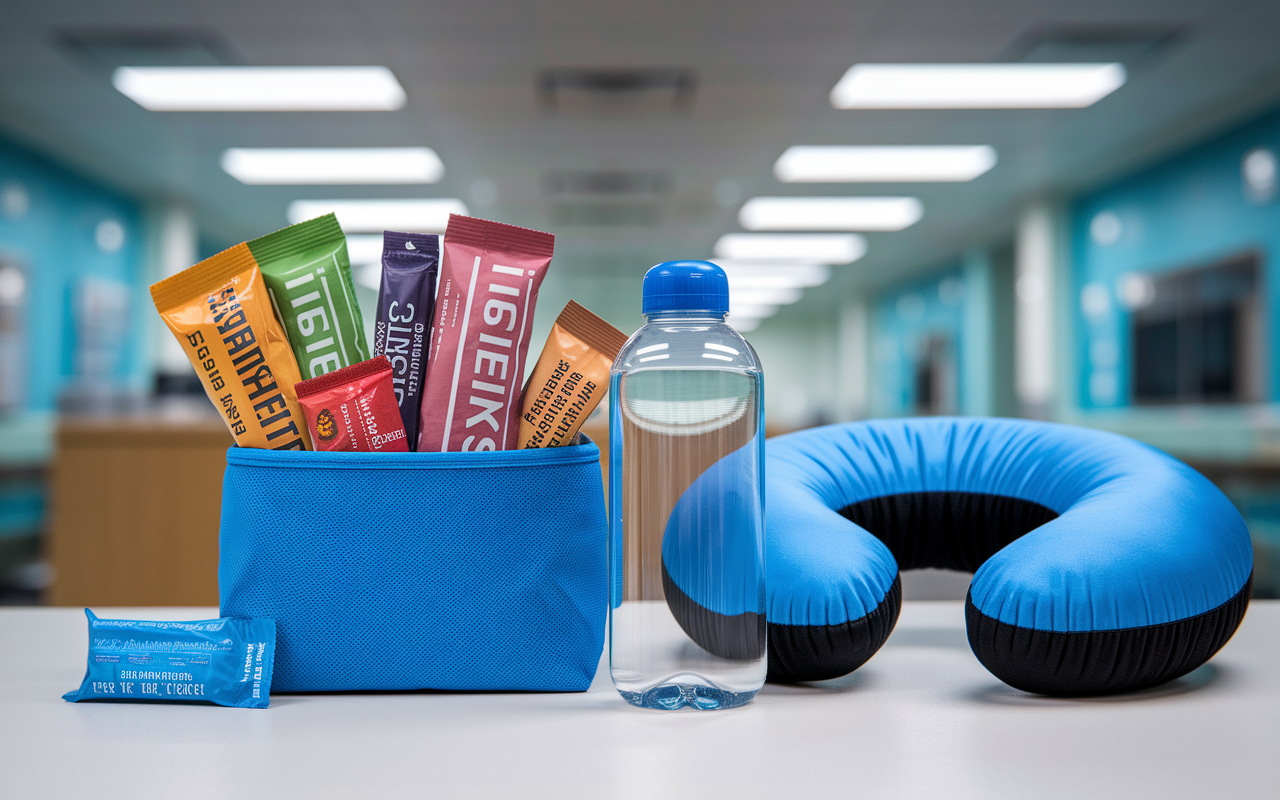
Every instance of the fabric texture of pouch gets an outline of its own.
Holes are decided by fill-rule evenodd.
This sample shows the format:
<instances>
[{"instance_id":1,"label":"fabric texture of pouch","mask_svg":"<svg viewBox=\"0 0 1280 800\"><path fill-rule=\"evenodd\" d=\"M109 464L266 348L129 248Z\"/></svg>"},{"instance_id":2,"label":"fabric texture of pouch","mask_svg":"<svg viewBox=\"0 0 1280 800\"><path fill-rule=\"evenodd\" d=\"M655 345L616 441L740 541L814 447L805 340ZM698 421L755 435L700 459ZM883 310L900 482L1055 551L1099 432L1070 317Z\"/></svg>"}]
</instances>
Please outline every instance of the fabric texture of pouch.
<instances>
[{"instance_id":1,"label":"fabric texture of pouch","mask_svg":"<svg viewBox=\"0 0 1280 800\"><path fill-rule=\"evenodd\" d=\"M607 599L605 510L598 447L584 436L582 445L493 452L402 453L288 452L232 447L228 452L222 499L219 573L220 605L223 616L274 618L278 627L273 691L409 690L413 689L583 691L590 686L602 652Z\"/></svg>"}]
</instances>

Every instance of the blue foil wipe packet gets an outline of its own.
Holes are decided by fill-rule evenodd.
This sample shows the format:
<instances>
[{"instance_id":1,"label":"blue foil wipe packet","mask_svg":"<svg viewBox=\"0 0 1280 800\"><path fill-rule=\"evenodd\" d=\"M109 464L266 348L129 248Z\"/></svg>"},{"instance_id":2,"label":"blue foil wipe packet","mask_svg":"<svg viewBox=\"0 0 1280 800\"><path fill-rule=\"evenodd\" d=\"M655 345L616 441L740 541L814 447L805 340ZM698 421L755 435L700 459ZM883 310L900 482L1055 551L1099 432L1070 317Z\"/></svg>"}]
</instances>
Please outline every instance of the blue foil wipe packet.
<instances>
[{"instance_id":1,"label":"blue foil wipe packet","mask_svg":"<svg viewBox=\"0 0 1280 800\"><path fill-rule=\"evenodd\" d=\"M89 633L88 666L80 688L62 696L66 700L201 702L233 707L267 708L275 649L275 622L271 619L215 619L195 621L146 621L101 619L86 608Z\"/></svg>"}]
</instances>

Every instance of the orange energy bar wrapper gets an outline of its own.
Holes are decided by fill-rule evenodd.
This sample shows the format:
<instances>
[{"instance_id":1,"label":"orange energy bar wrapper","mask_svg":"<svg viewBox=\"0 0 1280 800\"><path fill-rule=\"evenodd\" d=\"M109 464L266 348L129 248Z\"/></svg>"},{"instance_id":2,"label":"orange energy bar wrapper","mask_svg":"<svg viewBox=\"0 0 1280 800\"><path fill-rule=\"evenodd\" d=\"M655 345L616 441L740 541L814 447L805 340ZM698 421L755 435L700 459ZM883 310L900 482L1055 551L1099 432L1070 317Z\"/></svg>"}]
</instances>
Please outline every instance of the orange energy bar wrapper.
<instances>
[{"instance_id":1,"label":"orange energy bar wrapper","mask_svg":"<svg viewBox=\"0 0 1280 800\"><path fill-rule=\"evenodd\" d=\"M246 244L239 244L150 287L152 298L160 314L188 355L211 401L220 412L240 447L311 450L306 424L293 387L301 378L290 345L274 312L259 266Z\"/></svg>"},{"instance_id":2,"label":"orange energy bar wrapper","mask_svg":"<svg viewBox=\"0 0 1280 800\"><path fill-rule=\"evenodd\" d=\"M611 366L627 336L576 302L570 301L557 319L523 394L518 448L554 447L568 443L599 402L608 387Z\"/></svg>"}]
</instances>

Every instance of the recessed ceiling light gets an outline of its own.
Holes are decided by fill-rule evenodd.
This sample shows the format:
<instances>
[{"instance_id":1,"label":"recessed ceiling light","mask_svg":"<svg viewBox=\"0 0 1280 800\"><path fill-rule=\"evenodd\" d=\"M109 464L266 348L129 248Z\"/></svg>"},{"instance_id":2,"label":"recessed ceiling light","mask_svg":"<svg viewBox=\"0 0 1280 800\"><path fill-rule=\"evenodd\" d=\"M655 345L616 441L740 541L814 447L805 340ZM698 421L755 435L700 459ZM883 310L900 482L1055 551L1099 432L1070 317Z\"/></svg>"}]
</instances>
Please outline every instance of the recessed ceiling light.
<instances>
[{"instance_id":1,"label":"recessed ceiling light","mask_svg":"<svg viewBox=\"0 0 1280 800\"><path fill-rule=\"evenodd\" d=\"M346 236L349 259L352 265L380 263L383 247L383 236L376 234L354 234Z\"/></svg>"},{"instance_id":2,"label":"recessed ceiling light","mask_svg":"<svg viewBox=\"0 0 1280 800\"><path fill-rule=\"evenodd\" d=\"M714 253L717 258L728 259L806 262L812 264L845 264L854 262L866 254L866 239L856 234L754 234L734 233L721 236L715 244Z\"/></svg>"},{"instance_id":3,"label":"recessed ceiling light","mask_svg":"<svg viewBox=\"0 0 1280 800\"><path fill-rule=\"evenodd\" d=\"M997 163L996 151L990 145L972 146L792 146L775 162L774 173L778 180L789 183L804 182L956 182L969 181L990 170Z\"/></svg>"},{"instance_id":4,"label":"recessed ceiling light","mask_svg":"<svg viewBox=\"0 0 1280 800\"><path fill-rule=\"evenodd\" d=\"M300 200L290 203L286 214L291 224L334 212L343 230L348 233L370 233L388 230L435 233L444 233L450 214L468 214L467 206L460 200L453 198L434 199L336 200Z\"/></svg>"},{"instance_id":5,"label":"recessed ceiling light","mask_svg":"<svg viewBox=\"0 0 1280 800\"><path fill-rule=\"evenodd\" d=\"M831 91L830 99L834 108L849 109L1028 108L1076 108L1089 106L1122 86L1127 78L1124 66L1117 63L1092 64L1088 63L1009 63L1005 64L857 64L850 68Z\"/></svg>"},{"instance_id":6,"label":"recessed ceiling light","mask_svg":"<svg viewBox=\"0 0 1280 800\"><path fill-rule=\"evenodd\" d=\"M394 110L403 108L406 98L405 92L390 70L382 66L356 66L352 67L120 67L114 71L112 81L115 88L146 109L154 111L327 111Z\"/></svg>"},{"instance_id":7,"label":"recessed ceiling light","mask_svg":"<svg viewBox=\"0 0 1280 800\"><path fill-rule=\"evenodd\" d=\"M831 268L827 265L783 262L775 263L751 261L737 261L726 259L716 259L716 263L724 269L728 278L731 291L742 289L748 290L801 289L819 286L830 280Z\"/></svg>"},{"instance_id":8,"label":"recessed ceiling light","mask_svg":"<svg viewBox=\"0 0 1280 800\"><path fill-rule=\"evenodd\" d=\"M425 147L381 147L377 148L231 148L224 151L221 160L222 169L242 183L253 185L356 184L425 184L438 182L444 174L444 166L433 149Z\"/></svg>"},{"instance_id":9,"label":"recessed ceiling light","mask_svg":"<svg viewBox=\"0 0 1280 800\"><path fill-rule=\"evenodd\" d=\"M377 291L381 284L381 258L383 247L383 236L376 234L348 234L346 238L349 260L352 267L354 281L359 285Z\"/></svg>"},{"instance_id":10,"label":"recessed ceiling light","mask_svg":"<svg viewBox=\"0 0 1280 800\"><path fill-rule=\"evenodd\" d=\"M759 304L737 303L731 297L730 302L729 317L748 317L757 319L761 319L770 317L777 313L778 307L772 304Z\"/></svg>"},{"instance_id":11,"label":"recessed ceiling light","mask_svg":"<svg viewBox=\"0 0 1280 800\"><path fill-rule=\"evenodd\" d=\"M915 197L757 197L748 201L739 212L739 223L748 230L784 230L897 231L912 225L923 216L923 205Z\"/></svg>"},{"instance_id":12,"label":"recessed ceiling light","mask_svg":"<svg viewBox=\"0 0 1280 800\"><path fill-rule=\"evenodd\" d=\"M803 291L798 288L745 288L737 286L730 282L730 300L731 306L736 307L762 305L788 305L797 302L803 295Z\"/></svg>"}]
</instances>

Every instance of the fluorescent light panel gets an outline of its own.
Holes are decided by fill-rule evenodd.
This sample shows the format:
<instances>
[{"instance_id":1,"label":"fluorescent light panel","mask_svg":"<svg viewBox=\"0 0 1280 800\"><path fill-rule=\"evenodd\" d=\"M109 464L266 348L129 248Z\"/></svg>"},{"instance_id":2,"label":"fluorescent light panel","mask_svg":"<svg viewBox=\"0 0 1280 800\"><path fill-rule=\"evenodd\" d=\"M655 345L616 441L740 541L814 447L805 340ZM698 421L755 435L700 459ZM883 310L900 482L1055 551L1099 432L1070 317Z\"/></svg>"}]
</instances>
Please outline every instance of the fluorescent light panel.
<instances>
[{"instance_id":1,"label":"fluorescent light panel","mask_svg":"<svg viewBox=\"0 0 1280 800\"><path fill-rule=\"evenodd\" d=\"M776 305L756 303L735 303L731 296L729 316L734 317L749 317L759 319L767 318L776 314L778 309Z\"/></svg>"},{"instance_id":2,"label":"fluorescent light panel","mask_svg":"<svg viewBox=\"0 0 1280 800\"><path fill-rule=\"evenodd\" d=\"M376 234L346 235L349 260L353 265L362 264L380 264L383 245L383 236Z\"/></svg>"},{"instance_id":3,"label":"fluorescent light panel","mask_svg":"<svg viewBox=\"0 0 1280 800\"><path fill-rule=\"evenodd\" d=\"M229 148L222 154L221 167L242 183L253 185L375 184L426 184L438 182L444 175L444 166L433 149L425 147L380 147L376 148Z\"/></svg>"},{"instance_id":4,"label":"fluorescent light panel","mask_svg":"<svg viewBox=\"0 0 1280 800\"><path fill-rule=\"evenodd\" d=\"M724 269L728 278L731 292L740 289L750 290L761 289L800 289L820 286L829 280L832 271L827 265L780 262L776 263L749 261L737 261L726 259L717 259L716 263Z\"/></svg>"},{"instance_id":5,"label":"fluorescent light panel","mask_svg":"<svg viewBox=\"0 0 1280 800\"><path fill-rule=\"evenodd\" d=\"M1119 63L1072 63L1058 64L1036 63L972 64L854 64L829 93L832 106L843 109L968 109L991 108L1076 108L1089 106L1116 90L1126 82L1125 68Z\"/></svg>"},{"instance_id":6,"label":"fluorescent light panel","mask_svg":"<svg viewBox=\"0 0 1280 800\"><path fill-rule=\"evenodd\" d=\"M896 231L906 228L918 221L923 215L923 205L915 197L757 197L750 200L739 210L739 223L748 230L787 230Z\"/></svg>"},{"instance_id":7,"label":"fluorescent light panel","mask_svg":"<svg viewBox=\"0 0 1280 800\"><path fill-rule=\"evenodd\" d=\"M729 279L730 301L729 323L742 332L754 330L761 319L773 316L781 305L789 305L801 299L804 288L821 285L829 279L831 272L830 266L800 263L717 260Z\"/></svg>"},{"instance_id":8,"label":"fluorescent light panel","mask_svg":"<svg viewBox=\"0 0 1280 800\"><path fill-rule=\"evenodd\" d=\"M790 261L823 264L841 264L852 263L866 254L866 239L858 234L760 234L734 233L721 236L714 246L715 256L719 259Z\"/></svg>"},{"instance_id":9,"label":"fluorescent light panel","mask_svg":"<svg viewBox=\"0 0 1280 800\"><path fill-rule=\"evenodd\" d=\"M300 200L290 203L286 214L290 223L296 223L332 212L336 214L342 229L348 233L370 233L388 230L434 233L444 233L450 214L467 215L468 209L461 200L453 198L434 199L338 200Z\"/></svg>"},{"instance_id":10,"label":"fluorescent light panel","mask_svg":"<svg viewBox=\"0 0 1280 800\"><path fill-rule=\"evenodd\" d=\"M731 281L729 297L731 306L780 305L789 305L798 301L803 295L803 290L792 287L768 288L758 288L736 287Z\"/></svg>"},{"instance_id":11,"label":"fluorescent light panel","mask_svg":"<svg viewBox=\"0 0 1280 800\"><path fill-rule=\"evenodd\" d=\"M153 111L367 111L400 109L405 105L406 93L390 70L383 66L314 67L120 67L114 71L112 81L115 88L146 109Z\"/></svg>"},{"instance_id":12,"label":"fluorescent light panel","mask_svg":"<svg viewBox=\"0 0 1280 800\"><path fill-rule=\"evenodd\" d=\"M774 173L779 181L790 183L811 182L958 182L969 181L990 170L997 162L996 151L989 145L971 146L792 146L775 162Z\"/></svg>"},{"instance_id":13,"label":"fluorescent light panel","mask_svg":"<svg viewBox=\"0 0 1280 800\"><path fill-rule=\"evenodd\" d=\"M380 289L381 281L381 257L383 245L382 236L377 234L346 235L349 260L353 270L353 277L356 283L376 291Z\"/></svg>"}]
</instances>

